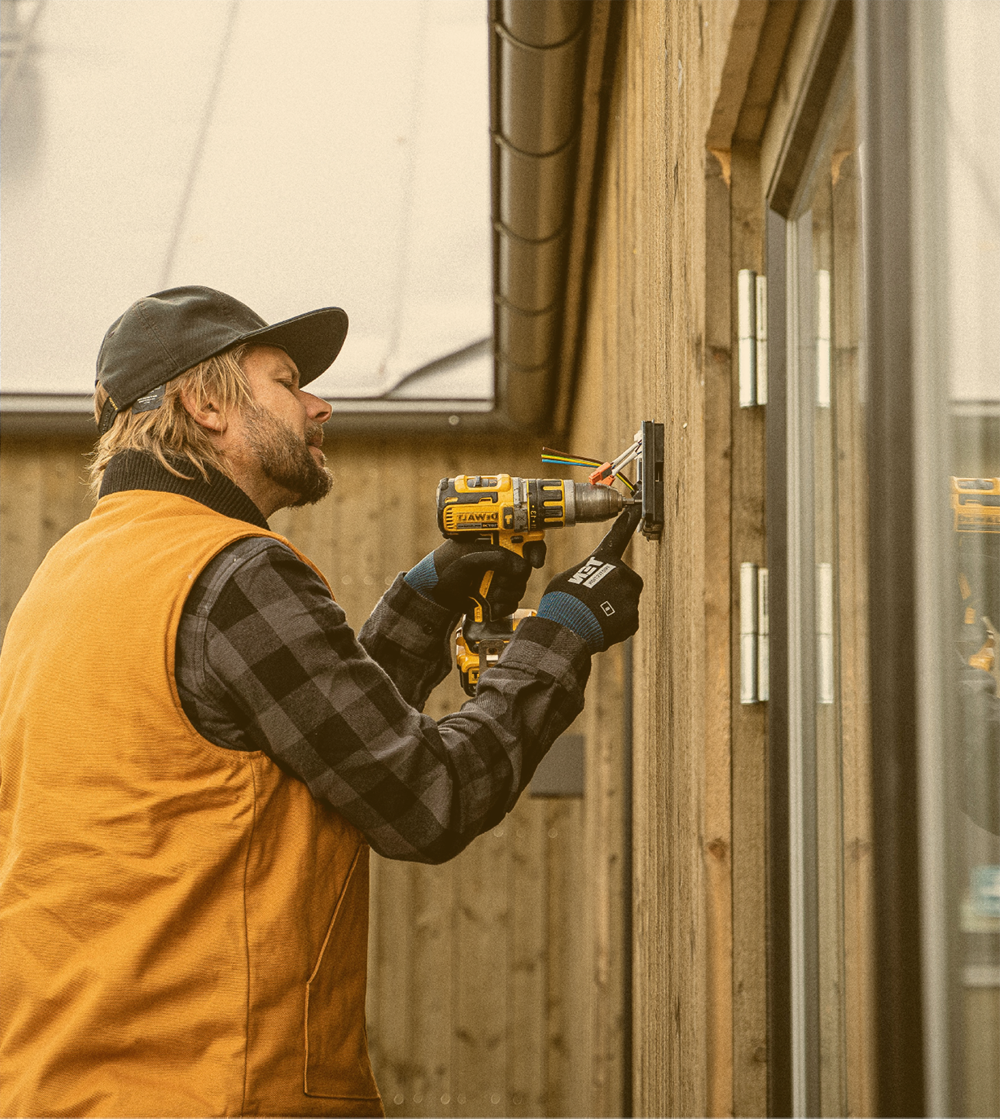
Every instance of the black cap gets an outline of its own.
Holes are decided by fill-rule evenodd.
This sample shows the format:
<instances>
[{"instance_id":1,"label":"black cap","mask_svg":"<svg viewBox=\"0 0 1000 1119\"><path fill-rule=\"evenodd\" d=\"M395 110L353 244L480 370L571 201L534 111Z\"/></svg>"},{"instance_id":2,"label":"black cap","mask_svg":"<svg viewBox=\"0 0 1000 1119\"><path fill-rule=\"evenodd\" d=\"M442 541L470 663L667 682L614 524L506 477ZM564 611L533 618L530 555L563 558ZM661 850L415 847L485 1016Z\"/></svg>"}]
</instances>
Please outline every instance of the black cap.
<instances>
[{"instance_id":1,"label":"black cap","mask_svg":"<svg viewBox=\"0 0 1000 1119\"><path fill-rule=\"evenodd\" d=\"M346 312L336 306L319 309L270 325L247 306L230 296L209 287L188 286L169 289L140 299L112 324L105 336L97 359L97 381L110 395L99 420L99 434L105 434L117 414L148 395L155 408L154 391L168 381L208 359L243 343L252 342L277 346L285 350L298 367L302 386L324 373L338 355L348 331Z\"/></svg>"}]
</instances>

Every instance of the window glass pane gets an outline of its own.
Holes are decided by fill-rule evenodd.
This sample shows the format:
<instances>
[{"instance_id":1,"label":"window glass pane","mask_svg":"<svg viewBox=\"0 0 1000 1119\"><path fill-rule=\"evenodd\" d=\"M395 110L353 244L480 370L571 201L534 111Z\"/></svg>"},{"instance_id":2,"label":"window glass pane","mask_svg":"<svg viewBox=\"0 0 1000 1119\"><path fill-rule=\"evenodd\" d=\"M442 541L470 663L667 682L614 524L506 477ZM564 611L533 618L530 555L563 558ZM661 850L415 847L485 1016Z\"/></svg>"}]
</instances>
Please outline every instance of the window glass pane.
<instances>
[{"instance_id":1,"label":"window glass pane","mask_svg":"<svg viewBox=\"0 0 1000 1119\"><path fill-rule=\"evenodd\" d=\"M793 1001L799 999L793 1076L796 1114L870 1114L870 1004L868 990L871 837L870 828L867 639L867 491L861 341L860 178L851 76L844 75L821 124L816 162L806 175L811 187L788 226L787 257L789 505L790 757L793 944Z\"/></svg>"},{"instance_id":2,"label":"window glass pane","mask_svg":"<svg viewBox=\"0 0 1000 1119\"><path fill-rule=\"evenodd\" d=\"M942 755L958 785L957 825L950 830L949 874L959 887L951 902L950 1003L953 1028L951 1095L956 1114L1000 1115L1000 754L1000 652L996 628L1000 623L1000 76L995 62L1000 55L1000 9L990 1L961 0L939 6L943 88L939 93L944 188L940 203L948 253L932 283L942 302L944 376L951 402L951 426L947 465L951 478L951 563L945 565L946 601L951 606L957 656L950 664L946 701L952 733Z\"/></svg>"}]
</instances>

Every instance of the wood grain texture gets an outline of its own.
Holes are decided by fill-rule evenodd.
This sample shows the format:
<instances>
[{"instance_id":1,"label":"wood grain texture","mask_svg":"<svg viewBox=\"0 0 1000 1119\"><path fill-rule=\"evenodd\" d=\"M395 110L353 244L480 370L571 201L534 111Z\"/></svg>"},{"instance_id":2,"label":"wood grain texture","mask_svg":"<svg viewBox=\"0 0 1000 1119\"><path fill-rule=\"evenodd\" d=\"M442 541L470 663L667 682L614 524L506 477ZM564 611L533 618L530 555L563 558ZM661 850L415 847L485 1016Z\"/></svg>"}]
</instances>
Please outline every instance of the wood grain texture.
<instances>
[{"instance_id":1,"label":"wood grain texture","mask_svg":"<svg viewBox=\"0 0 1000 1119\"><path fill-rule=\"evenodd\" d=\"M733 479L730 312L730 193L718 163L711 159L706 166L706 344L705 365L705 796L704 852L706 883L706 947L707 1115L733 1114L732 749L732 693L734 688L731 626L732 564L730 532Z\"/></svg>"},{"instance_id":2,"label":"wood grain texture","mask_svg":"<svg viewBox=\"0 0 1000 1119\"><path fill-rule=\"evenodd\" d=\"M547 851L545 802L523 797L508 818L510 856L507 871L511 900L510 933L507 945L508 992L507 1003L507 1108L510 1115L546 1115L549 1073L546 1014L539 1014L539 992L547 992L548 948L547 869L540 853Z\"/></svg>"},{"instance_id":3,"label":"wood grain texture","mask_svg":"<svg viewBox=\"0 0 1000 1119\"><path fill-rule=\"evenodd\" d=\"M644 418L666 424L666 528L661 542L635 541L631 559L645 579L641 629L634 641L634 721L631 848L633 861L632 1091L635 1114L706 1114L708 1095L707 926L706 753L706 439L719 440L719 431L706 432L706 163L705 138L726 55L725 43L737 6L641 2L627 5L610 120L581 372L572 431L573 450L604 457L625 444ZM713 827L728 837L728 658L729 596L727 561L723 578L723 730L715 724L711 776ZM728 955L728 856L712 887L715 943ZM717 991L720 970L728 987L728 961L719 959L712 979ZM727 508L711 527L728 539ZM729 1036L716 1020L714 1041ZM728 995L724 994L721 1016L728 1017Z\"/></svg>"},{"instance_id":4,"label":"wood grain texture","mask_svg":"<svg viewBox=\"0 0 1000 1119\"><path fill-rule=\"evenodd\" d=\"M833 257L838 278L834 286L834 398L837 403L837 463L838 527L841 737L844 816L843 828L845 1013L849 1026L846 1036L847 1095L849 1115L871 1115L876 1107L873 1023L873 908L870 702L868 660L868 551L867 547L868 495L865 461L865 431L860 368L862 282L858 223L859 167L857 150L845 154L854 143L850 122L834 159L833 206Z\"/></svg>"},{"instance_id":5,"label":"wood grain texture","mask_svg":"<svg viewBox=\"0 0 1000 1119\"><path fill-rule=\"evenodd\" d=\"M504 942L509 914L504 840L506 833L501 825L478 839L454 862L461 873L455 900L455 938L453 946L454 981L452 988L452 1057L455 1113L472 1116L503 1115L505 1105L507 952L497 950Z\"/></svg>"},{"instance_id":6,"label":"wood grain texture","mask_svg":"<svg viewBox=\"0 0 1000 1119\"><path fill-rule=\"evenodd\" d=\"M587 749L583 831L584 876L583 881L585 912L589 915L591 940L588 953L594 996L587 1010L592 1058L590 1093L592 1114L610 1116L623 1113L624 1036L623 1021L626 971L623 906L628 903L623 875L625 810L623 690L624 686L624 656L620 647L596 657L583 724Z\"/></svg>"},{"instance_id":7,"label":"wood grain texture","mask_svg":"<svg viewBox=\"0 0 1000 1119\"><path fill-rule=\"evenodd\" d=\"M738 687L734 686L731 694L733 917L733 1106L735 1115L760 1115L767 1110L767 962L766 949L767 783L766 704L741 705ZM740 680L739 613L740 563L766 565L765 536L765 420L763 407L742 408L739 404L738 377L735 369L731 375L732 475L731 566L730 571L731 679ZM764 234L758 159L755 148L737 143L732 150L730 291L735 291L737 272L743 268L764 271ZM731 346L735 364L737 322L731 317Z\"/></svg>"},{"instance_id":8,"label":"wood grain texture","mask_svg":"<svg viewBox=\"0 0 1000 1119\"><path fill-rule=\"evenodd\" d=\"M0 633L4 633L12 611L49 548L68 530L88 516L93 505L87 489L85 454L91 449L88 442L76 440L53 440L45 443L7 438L0 451L0 556L3 560L0 581Z\"/></svg>"}]
</instances>

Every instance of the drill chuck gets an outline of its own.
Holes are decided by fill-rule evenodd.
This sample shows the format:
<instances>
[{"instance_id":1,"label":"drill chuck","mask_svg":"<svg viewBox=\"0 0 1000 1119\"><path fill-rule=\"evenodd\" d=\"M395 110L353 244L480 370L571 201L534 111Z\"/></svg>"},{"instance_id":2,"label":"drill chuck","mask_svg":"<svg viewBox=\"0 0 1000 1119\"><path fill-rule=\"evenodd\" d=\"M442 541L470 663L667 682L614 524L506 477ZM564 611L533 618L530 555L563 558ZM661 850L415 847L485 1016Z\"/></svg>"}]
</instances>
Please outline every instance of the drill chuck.
<instances>
[{"instance_id":1,"label":"drill chuck","mask_svg":"<svg viewBox=\"0 0 1000 1119\"><path fill-rule=\"evenodd\" d=\"M621 493L606 485L598 485L587 483L566 482L566 524L604 521L616 516L631 502Z\"/></svg>"}]
</instances>

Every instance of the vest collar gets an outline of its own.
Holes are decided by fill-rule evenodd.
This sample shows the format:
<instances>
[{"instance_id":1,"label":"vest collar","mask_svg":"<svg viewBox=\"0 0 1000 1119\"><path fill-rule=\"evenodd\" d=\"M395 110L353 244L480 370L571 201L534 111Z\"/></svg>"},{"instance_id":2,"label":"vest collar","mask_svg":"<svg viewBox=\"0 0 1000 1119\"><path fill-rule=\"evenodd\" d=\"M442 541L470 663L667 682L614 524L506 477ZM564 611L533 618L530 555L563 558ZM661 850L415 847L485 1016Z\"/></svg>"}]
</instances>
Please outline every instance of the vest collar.
<instances>
[{"instance_id":1,"label":"vest collar","mask_svg":"<svg viewBox=\"0 0 1000 1119\"><path fill-rule=\"evenodd\" d=\"M176 494L194 499L222 515L248 522L259 528L268 529L267 521L253 502L234 482L212 467L208 467L209 481L205 482L200 473L185 460L177 462L178 468L193 475L191 479L177 477L164 468L154 457L138 451L125 451L112 458L104 472L99 496L103 497L116 493L132 490L143 490Z\"/></svg>"}]
</instances>

